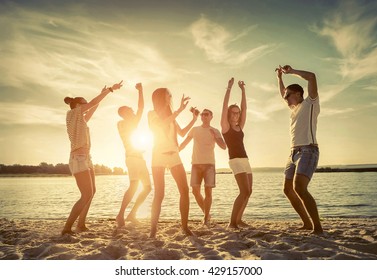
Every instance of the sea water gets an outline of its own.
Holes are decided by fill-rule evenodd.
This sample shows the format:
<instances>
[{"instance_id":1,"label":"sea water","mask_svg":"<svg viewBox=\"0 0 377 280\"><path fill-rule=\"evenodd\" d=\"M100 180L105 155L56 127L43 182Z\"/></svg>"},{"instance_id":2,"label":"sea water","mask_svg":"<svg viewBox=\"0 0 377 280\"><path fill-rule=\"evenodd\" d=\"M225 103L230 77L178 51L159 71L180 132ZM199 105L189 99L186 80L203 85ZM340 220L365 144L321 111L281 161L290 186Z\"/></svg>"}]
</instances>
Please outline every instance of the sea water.
<instances>
[{"instance_id":1,"label":"sea water","mask_svg":"<svg viewBox=\"0 0 377 280\"><path fill-rule=\"evenodd\" d=\"M17 219L66 219L73 205L80 196L74 177L20 177L6 178L2 177L0 181L0 218ZM377 217L377 173L370 172L360 173L346 172L348 173L315 173L308 189L316 200L321 217ZM288 219L299 218L282 192L283 174L279 172L257 172L253 173L253 192L244 215L246 220L259 219ZM114 219L119 210L124 193L129 185L128 175L120 175L116 176L96 176L96 184L97 190L87 218L107 218ZM217 174L217 184L213 191L213 201L211 213L213 219L219 221L228 221L231 213L233 203L238 194L238 187L232 174ZM166 174L166 181L165 196L162 206L161 219L179 219L179 193L176 185L170 174ZM190 190L190 219L198 220L202 219L203 215ZM143 218L149 218L153 194L153 189L139 210L138 217ZM133 204L135 198L126 211L126 216Z\"/></svg>"}]
</instances>

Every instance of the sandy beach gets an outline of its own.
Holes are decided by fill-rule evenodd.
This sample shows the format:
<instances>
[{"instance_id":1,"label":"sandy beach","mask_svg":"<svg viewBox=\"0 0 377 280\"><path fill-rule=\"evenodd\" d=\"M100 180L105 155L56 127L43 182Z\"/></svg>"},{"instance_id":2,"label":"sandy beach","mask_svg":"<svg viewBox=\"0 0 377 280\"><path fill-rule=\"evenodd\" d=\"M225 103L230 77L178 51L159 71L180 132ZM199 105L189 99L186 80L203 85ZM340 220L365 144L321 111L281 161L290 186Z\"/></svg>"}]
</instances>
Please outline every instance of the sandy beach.
<instances>
[{"instance_id":1,"label":"sandy beach","mask_svg":"<svg viewBox=\"0 0 377 280\"><path fill-rule=\"evenodd\" d=\"M46 260L50 259L59 260L114 260L118 259L149 260L236 260L244 259L283 260L297 260L324 259L347 260L351 259L368 260L377 260L377 219L366 218L362 219L345 218L326 219L322 222L326 233L321 236L312 235L305 231L297 231L299 220L258 220L252 221L252 226L235 231L227 230L225 221L213 221L210 227L203 226L199 221L191 221L190 224L196 237L187 237L180 231L179 221L160 221L158 234L156 239L149 239L149 220L142 220L136 225L126 223L126 228L116 229L114 220L108 219L91 220L88 224L90 231L77 234L73 236L60 236L60 231L64 222L59 220L10 220L2 218L0 222L0 259L7 260L25 260L29 259Z\"/></svg>"}]
</instances>

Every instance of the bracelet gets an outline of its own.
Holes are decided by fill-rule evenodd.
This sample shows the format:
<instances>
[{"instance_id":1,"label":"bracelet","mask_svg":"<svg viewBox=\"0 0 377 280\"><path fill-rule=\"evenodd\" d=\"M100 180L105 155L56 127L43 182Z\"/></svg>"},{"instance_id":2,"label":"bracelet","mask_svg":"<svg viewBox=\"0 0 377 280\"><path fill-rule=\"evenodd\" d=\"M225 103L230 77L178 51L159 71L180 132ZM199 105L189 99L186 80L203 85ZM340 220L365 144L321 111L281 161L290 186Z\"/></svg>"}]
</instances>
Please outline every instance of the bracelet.
<instances>
[{"instance_id":1,"label":"bracelet","mask_svg":"<svg viewBox=\"0 0 377 280\"><path fill-rule=\"evenodd\" d=\"M109 92L113 92L113 91L112 87L107 88L111 91Z\"/></svg>"},{"instance_id":2,"label":"bracelet","mask_svg":"<svg viewBox=\"0 0 377 280\"><path fill-rule=\"evenodd\" d=\"M230 87L225 88L228 90L229 90L232 88Z\"/></svg>"}]
</instances>

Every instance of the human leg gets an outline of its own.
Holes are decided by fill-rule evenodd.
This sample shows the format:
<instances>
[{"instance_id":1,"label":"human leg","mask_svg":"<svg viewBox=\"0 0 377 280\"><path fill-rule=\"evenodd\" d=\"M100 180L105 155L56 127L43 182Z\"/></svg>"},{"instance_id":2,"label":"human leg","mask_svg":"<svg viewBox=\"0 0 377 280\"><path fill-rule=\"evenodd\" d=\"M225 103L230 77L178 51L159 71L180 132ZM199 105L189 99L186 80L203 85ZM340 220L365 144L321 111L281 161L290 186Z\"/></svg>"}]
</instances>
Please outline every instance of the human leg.
<instances>
[{"instance_id":1,"label":"human leg","mask_svg":"<svg viewBox=\"0 0 377 280\"><path fill-rule=\"evenodd\" d=\"M312 229L312 223L308 214L302 201L297 194L294 189L294 179L296 172L296 164L299 157L299 150L294 148L288 158L287 163L285 169L285 178L284 185L283 189L284 193L290 202L295 211L297 212L303 222L303 226L298 229L308 230Z\"/></svg>"},{"instance_id":2,"label":"human leg","mask_svg":"<svg viewBox=\"0 0 377 280\"><path fill-rule=\"evenodd\" d=\"M245 204L250 196L250 191L249 187L248 176L246 172L242 172L244 173L239 173L235 175L235 177L239 190L239 194L235 200L233 206L230 222L228 226L228 227L233 228L238 228L237 221L238 223L238 218L240 214L242 215L241 211L245 210L243 208Z\"/></svg>"},{"instance_id":3,"label":"human leg","mask_svg":"<svg viewBox=\"0 0 377 280\"><path fill-rule=\"evenodd\" d=\"M240 226L247 226L249 225L242 221L242 217L245 210L249 201L250 195L251 197L252 191L253 177L252 173L248 173L247 175L248 181L248 194L249 194L247 198L244 202L244 203L241 208L237 217L237 225Z\"/></svg>"},{"instance_id":4,"label":"human leg","mask_svg":"<svg viewBox=\"0 0 377 280\"><path fill-rule=\"evenodd\" d=\"M201 193L200 188L202 187L198 186L192 186L192 192L198 205L201 209L203 213L205 212L204 201L204 199Z\"/></svg>"},{"instance_id":5,"label":"human leg","mask_svg":"<svg viewBox=\"0 0 377 280\"><path fill-rule=\"evenodd\" d=\"M302 201L294 189L293 184L293 179L285 179L284 184L284 193L289 200L291 204L294 209L298 214L303 222L303 226L299 229L308 229L308 230L312 229L312 224L308 214Z\"/></svg>"},{"instance_id":6,"label":"human leg","mask_svg":"<svg viewBox=\"0 0 377 280\"><path fill-rule=\"evenodd\" d=\"M210 213L212 202L212 187L205 187L205 191L204 206L204 224L205 224L209 223L210 219L211 218Z\"/></svg>"},{"instance_id":7,"label":"human leg","mask_svg":"<svg viewBox=\"0 0 377 280\"><path fill-rule=\"evenodd\" d=\"M91 177L89 170L88 170L74 174L76 181L77 185L80 191L81 195L80 199L75 203L71 210L70 214L67 219L64 227L62 231L62 235L67 234L65 233L71 234L72 232L71 228L74 223L87 204L90 202L93 196L93 188L92 184Z\"/></svg>"},{"instance_id":8,"label":"human leg","mask_svg":"<svg viewBox=\"0 0 377 280\"><path fill-rule=\"evenodd\" d=\"M136 214L138 210L142 203L143 203L150 192L151 190L151 185L149 184L147 185L143 185L143 189L142 190L138 196L133 207L130 212L126 219L128 221L137 221L136 216Z\"/></svg>"},{"instance_id":9,"label":"human leg","mask_svg":"<svg viewBox=\"0 0 377 280\"><path fill-rule=\"evenodd\" d=\"M201 184L203 177L202 171L200 165L194 164L193 164L191 169L190 184L192 188L192 192L198 205L204 213L204 199L202 195L200 190Z\"/></svg>"},{"instance_id":10,"label":"human leg","mask_svg":"<svg viewBox=\"0 0 377 280\"><path fill-rule=\"evenodd\" d=\"M151 209L151 230L150 237L154 238L156 236L158 220L160 215L161 209L161 205L164 197L165 183L164 172L165 174L165 168L163 167L152 167L152 173L154 185L154 196Z\"/></svg>"},{"instance_id":11,"label":"human leg","mask_svg":"<svg viewBox=\"0 0 377 280\"><path fill-rule=\"evenodd\" d=\"M186 235L193 235L191 231L188 227L189 205L189 193L188 184L187 180L186 173L182 164L179 164L171 168L171 173L178 187L180 194L180 208L181 218L182 228Z\"/></svg>"},{"instance_id":12,"label":"human leg","mask_svg":"<svg viewBox=\"0 0 377 280\"><path fill-rule=\"evenodd\" d=\"M204 215L205 213L204 220L204 224L208 225L211 217L210 212L212 204L212 189L215 188L216 184L216 172L215 165L213 164L207 164L203 166L204 170L204 174L203 174L205 190L204 207Z\"/></svg>"},{"instance_id":13,"label":"human leg","mask_svg":"<svg viewBox=\"0 0 377 280\"><path fill-rule=\"evenodd\" d=\"M124 194L120 209L118 214L116 217L117 226L120 227L124 226L125 225L124 220L124 213L128 205L132 199L137 189L139 181L137 180L132 180L130 183L130 185L126 192Z\"/></svg>"},{"instance_id":14,"label":"human leg","mask_svg":"<svg viewBox=\"0 0 377 280\"><path fill-rule=\"evenodd\" d=\"M87 215L90 207L91 203L96 191L95 178L94 170L95 169L91 168L89 170L90 177L91 179L92 195L90 199L85 206L81 213L80 213L77 225L77 230L80 231L87 231L88 229L85 224Z\"/></svg>"},{"instance_id":15,"label":"human leg","mask_svg":"<svg viewBox=\"0 0 377 280\"><path fill-rule=\"evenodd\" d=\"M319 234L323 233L323 230L320 222L317 205L315 200L310 193L309 193L307 188L310 181L310 179L309 178L305 176L300 174L296 174L294 182L294 189L295 191L302 201L306 209L312 220L313 224L313 229L312 233Z\"/></svg>"}]
</instances>

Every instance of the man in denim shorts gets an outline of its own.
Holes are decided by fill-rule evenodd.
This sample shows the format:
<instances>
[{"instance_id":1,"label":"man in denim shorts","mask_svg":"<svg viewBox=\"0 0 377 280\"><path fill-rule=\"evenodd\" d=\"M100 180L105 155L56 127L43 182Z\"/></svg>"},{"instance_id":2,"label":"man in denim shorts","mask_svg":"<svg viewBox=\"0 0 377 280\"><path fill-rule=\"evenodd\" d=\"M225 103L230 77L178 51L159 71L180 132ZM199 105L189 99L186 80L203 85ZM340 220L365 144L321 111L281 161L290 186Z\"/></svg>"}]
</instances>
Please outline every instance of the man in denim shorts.
<instances>
[{"instance_id":1,"label":"man in denim shorts","mask_svg":"<svg viewBox=\"0 0 377 280\"><path fill-rule=\"evenodd\" d=\"M197 202L204 214L203 224L209 226L210 216L210 210L212 202L212 190L215 186L215 176L216 172L215 167L215 157L214 153L215 143L224 150L226 145L219 131L211 126L210 123L213 117L213 113L209 109L204 109L201 115L202 126L193 127L190 131L187 137L181 144L179 148L180 152L193 138L194 142L192 158L191 181L192 191ZM204 178L205 193L205 197L201 196L200 188Z\"/></svg>"},{"instance_id":2,"label":"man in denim shorts","mask_svg":"<svg viewBox=\"0 0 377 280\"><path fill-rule=\"evenodd\" d=\"M291 111L290 123L291 145L291 152L285 170L284 192L295 210L299 215L303 222L303 226L299 229L310 230L315 234L322 234L323 230L320 221L317 206L315 200L308 191L308 185L317 167L319 156L319 151L316 136L317 120L320 110L319 99L316 78L314 73L306 71L293 69L291 66L287 65L282 67L280 66L276 69L279 89L282 97L287 103ZM285 88L282 78L282 73L287 74L292 74L300 77L308 82L308 97L303 98L304 90L299 84L293 84Z\"/></svg>"}]
</instances>

